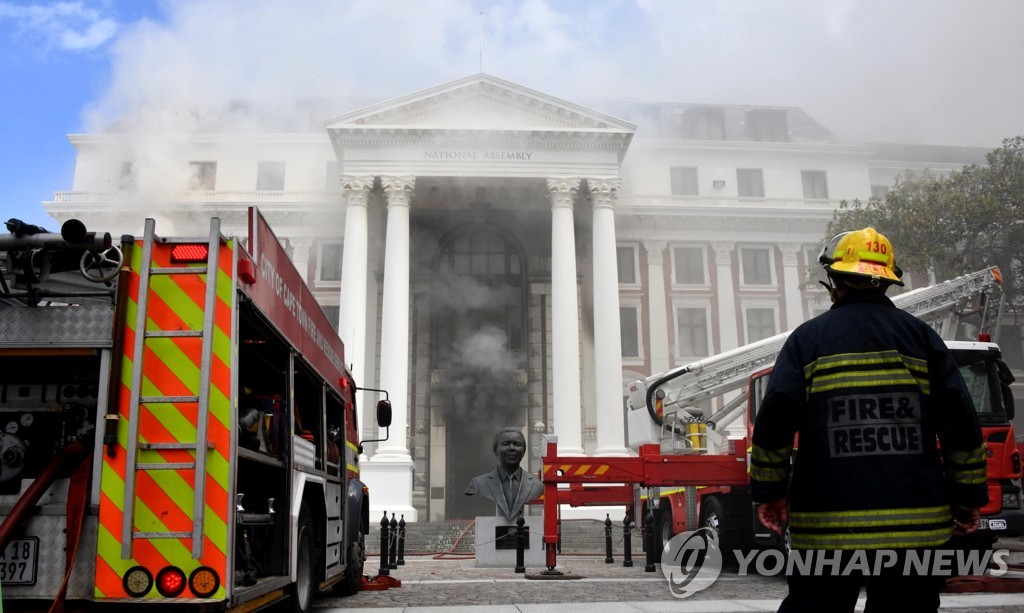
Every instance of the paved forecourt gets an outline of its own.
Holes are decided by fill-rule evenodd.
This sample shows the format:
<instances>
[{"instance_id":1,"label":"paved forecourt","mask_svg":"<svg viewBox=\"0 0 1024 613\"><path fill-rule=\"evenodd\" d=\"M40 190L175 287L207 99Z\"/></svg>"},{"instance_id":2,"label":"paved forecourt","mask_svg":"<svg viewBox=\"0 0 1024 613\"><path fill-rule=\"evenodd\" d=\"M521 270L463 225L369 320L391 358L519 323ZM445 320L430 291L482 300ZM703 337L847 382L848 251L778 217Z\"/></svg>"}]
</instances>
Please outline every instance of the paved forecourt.
<instances>
[{"instance_id":1,"label":"paved forecourt","mask_svg":"<svg viewBox=\"0 0 1024 613\"><path fill-rule=\"evenodd\" d=\"M560 556L558 569L571 579L538 579L541 569L529 568L526 574L515 574L512 569L477 569L473 559L436 559L432 556L406 556L404 565L389 573L402 581L402 587L379 591L362 591L352 597L340 598L323 592L313 601L317 611L392 613L411 611L422 613L433 611L473 611L536 613L620 613L775 611L788 591L784 577L740 576L727 569L709 586L684 599L674 598L659 565L654 572L644 572L645 560L641 554L632 567L623 567L621 557L606 565L603 557L581 556ZM974 611L1024 611L1024 594L982 593L942 594L942 609ZM379 558L367 560L367 571L375 573Z\"/></svg>"}]
</instances>

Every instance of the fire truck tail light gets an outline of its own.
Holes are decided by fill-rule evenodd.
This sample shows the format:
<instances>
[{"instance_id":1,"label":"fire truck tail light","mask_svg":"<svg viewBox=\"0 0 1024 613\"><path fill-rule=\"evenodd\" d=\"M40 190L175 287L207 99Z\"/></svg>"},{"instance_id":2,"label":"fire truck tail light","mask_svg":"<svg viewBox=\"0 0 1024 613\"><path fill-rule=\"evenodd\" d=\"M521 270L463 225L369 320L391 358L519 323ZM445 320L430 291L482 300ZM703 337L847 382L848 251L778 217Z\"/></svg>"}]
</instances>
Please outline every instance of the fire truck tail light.
<instances>
[{"instance_id":1,"label":"fire truck tail light","mask_svg":"<svg viewBox=\"0 0 1024 613\"><path fill-rule=\"evenodd\" d=\"M123 577L122 583L125 591L129 596L137 598L145 596L153 586L153 575L145 568L140 566L136 566L129 569Z\"/></svg>"},{"instance_id":2,"label":"fire truck tail light","mask_svg":"<svg viewBox=\"0 0 1024 613\"><path fill-rule=\"evenodd\" d=\"M171 261L175 263L197 263L208 261L209 247L207 244L198 244L183 243L172 246L171 251Z\"/></svg>"},{"instance_id":3,"label":"fire truck tail light","mask_svg":"<svg viewBox=\"0 0 1024 613\"><path fill-rule=\"evenodd\" d=\"M239 260L238 265L238 274L241 281L249 285L256 283L256 273L254 261L244 258Z\"/></svg>"},{"instance_id":4,"label":"fire truck tail light","mask_svg":"<svg viewBox=\"0 0 1024 613\"><path fill-rule=\"evenodd\" d=\"M184 572L176 567L171 566L163 568L157 575L156 580L156 587L160 594L166 597L175 597L182 593L186 585L186 578Z\"/></svg>"},{"instance_id":5,"label":"fire truck tail light","mask_svg":"<svg viewBox=\"0 0 1024 613\"><path fill-rule=\"evenodd\" d=\"M1020 474L1022 466L1021 465L1021 457L1019 452L1015 451L1011 454L1011 468L1014 475Z\"/></svg>"},{"instance_id":6,"label":"fire truck tail light","mask_svg":"<svg viewBox=\"0 0 1024 613\"><path fill-rule=\"evenodd\" d=\"M199 598L207 598L213 595L219 587L219 579L217 574L213 569L203 566L194 570L190 576L188 582L191 591Z\"/></svg>"}]
</instances>

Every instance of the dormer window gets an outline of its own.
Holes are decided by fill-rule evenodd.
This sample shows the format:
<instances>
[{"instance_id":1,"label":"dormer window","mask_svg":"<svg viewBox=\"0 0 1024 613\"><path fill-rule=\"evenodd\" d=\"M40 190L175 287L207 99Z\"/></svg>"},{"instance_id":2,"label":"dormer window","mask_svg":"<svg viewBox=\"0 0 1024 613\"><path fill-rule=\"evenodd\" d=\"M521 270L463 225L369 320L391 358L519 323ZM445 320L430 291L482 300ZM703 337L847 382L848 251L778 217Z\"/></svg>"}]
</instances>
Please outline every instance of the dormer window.
<instances>
[{"instance_id":1,"label":"dormer window","mask_svg":"<svg viewBox=\"0 0 1024 613\"><path fill-rule=\"evenodd\" d=\"M754 109L747 112L746 122L747 134L753 141L770 142L789 142L787 114L786 109Z\"/></svg>"},{"instance_id":2,"label":"dormer window","mask_svg":"<svg viewBox=\"0 0 1024 613\"><path fill-rule=\"evenodd\" d=\"M684 115L684 131L686 139L705 140L725 140L725 124L724 109L719 107L692 107L685 110Z\"/></svg>"}]
</instances>

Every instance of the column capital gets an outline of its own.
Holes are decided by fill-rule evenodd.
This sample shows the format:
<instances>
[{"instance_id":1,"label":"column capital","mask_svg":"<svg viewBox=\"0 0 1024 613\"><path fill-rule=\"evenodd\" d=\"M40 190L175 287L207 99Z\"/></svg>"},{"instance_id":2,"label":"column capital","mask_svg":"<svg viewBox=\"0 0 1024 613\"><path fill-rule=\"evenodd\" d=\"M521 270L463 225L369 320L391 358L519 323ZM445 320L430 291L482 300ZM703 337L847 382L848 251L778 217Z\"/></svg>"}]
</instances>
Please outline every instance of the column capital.
<instances>
[{"instance_id":1,"label":"column capital","mask_svg":"<svg viewBox=\"0 0 1024 613\"><path fill-rule=\"evenodd\" d=\"M798 256L801 252L802 248L801 244L797 243L782 243L778 245L782 255L782 262L784 266L796 266L798 263Z\"/></svg>"},{"instance_id":2,"label":"column capital","mask_svg":"<svg viewBox=\"0 0 1024 613\"><path fill-rule=\"evenodd\" d=\"M594 208L613 208L622 183L621 178L615 177L610 178L588 178L587 183Z\"/></svg>"},{"instance_id":3,"label":"column capital","mask_svg":"<svg viewBox=\"0 0 1024 613\"><path fill-rule=\"evenodd\" d=\"M388 206L404 206L408 207L412 198L415 182L415 176L381 176L381 184L387 200Z\"/></svg>"},{"instance_id":4,"label":"column capital","mask_svg":"<svg viewBox=\"0 0 1024 613\"><path fill-rule=\"evenodd\" d=\"M712 247L714 252L717 265L730 265L732 252L736 243L719 241L720 242L713 242Z\"/></svg>"},{"instance_id":5,"label":"column capital","mask_svg":"<svg viewBox=\"0 0 1024 613\"><path fill-rule=\"evenodd\" d=\"M661 240L644 240L642 243L648 255L648 259L649 263L653 259L657 259L659 264L663 253L667 246L667 241Z\"/></svg>"},{"instance_id":6,"label":"column capital","mask_svg":"<svg viewBox=\"0 0 1024 613\"><path fill-rule=\"evenodd\" d=\"M367 207L369 194L373 187L375 178L371 175L366 176L346 175L341 175L340 180L341 188L347 204Z\"/></svg>"},{"instance_id":7,"label":"column capital","mask_svg":"<svg viewBox=\"0 0 1024 613\"><path fill-rule=\"evenodd\" d=\"M560 178L547 177L547 184L548 193L552 208L559 208L564 207L573 208L574 201L579 189L581 182L580 177Z\"/></svg>"},{"instance_id":8,"label":"column capital","mask_svg":"<svg viewBox=\"0 0 1024 613\"><path fill-rule=\"evenodd\" d=\"M311 237L289 237L288 240L292 249L292 260L295 262L304 261L308 261L310 251L314 242Z\"/></svg>"}]
</instances>

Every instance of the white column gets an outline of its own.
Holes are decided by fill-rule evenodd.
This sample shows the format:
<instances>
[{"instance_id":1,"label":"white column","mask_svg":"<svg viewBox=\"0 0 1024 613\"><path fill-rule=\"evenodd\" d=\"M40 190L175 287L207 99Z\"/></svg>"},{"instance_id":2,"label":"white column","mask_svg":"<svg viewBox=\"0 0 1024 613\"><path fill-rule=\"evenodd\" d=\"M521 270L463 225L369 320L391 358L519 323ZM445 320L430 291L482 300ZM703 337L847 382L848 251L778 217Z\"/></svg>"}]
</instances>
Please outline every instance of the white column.
<instances>
[{"instance_id":1,"label":"white column","mask_svg":"<svg viewBox=\"0 0 1024 613\"><path fill-rule=\"evenodd\" d=\"M714 242L713 247L717 268L717 275L716 292L718 304L718 313L720 337L719 341L721 345L717 350L721 352L738 347L738 338L737 325L738 317L732 271L732 252L735 244L726 242Z\"/></svg>"},{"instance_id":2,"label":"white column","mask_svg":"<svg viewBox=\"0 0 1024 613\"><path fill-rule=\"evenodd\" d=\"M377 514L384 510L405 515L406 521L417 521L416 512L412 505L413 471L414 465L407 446L408 409L410 286L409 279L410 259L409 208L415 177L381 177L381 184L387 200L387 217L383 289L380 384L389 394L393 409L393 420L388 440L380 443L372 459L364 465L362 476L374 493L371 514Z\"/></svg>"},{"instance_id":3,"label":"white column","mask_svg":"<svg viewBox=\"0 0 1024 613\"><path fill-rule=\"evenodd\" d=\"M597 437L596 455L626 455L625 440L621 337L617 267L617 249L614 214L614 205L622 179L587 179L593 207L593 290L594 336Z\"/></svg>"},{"instance_id":4,"label":"white column","mask_svg":"<svg viewBox=\"0 0 1024 613\"><path fill-rule=\"evenodd\" d=\"M669 333L669 323L666 302L666 292L663 255L667 243L663 241L643 241L647 256L648 278L647 284L649 301L648 308L648 316L650 335L648 344L651 362L651 372L662 372L668 370L671 364L668 341Z\"/></svg>"},{"instance_id":5,"label":"white column","mask_svg":"<svg viewBox=\"0 0 1024 613\"><path fill-rule=\"evenodd\" d=\"M800 244L792 243L779 244L782 255L783 269L784 294L786 307L786 320L783 326L783 331L793 329L804 320L802 295L800 288L801 282L798 269L798 258L802 250Z\"/></svg>"},{"instance_id":6,"label":"white column","mask_svg":"<svg viewBox=\"0 0 1024 613\"><path fill-rule=\"evenodd\" d=\"M583 454L581 423L581 390L578 296L573 211L574 201L581 182L579 178L548 178L547 186L552 208L552 365L553 421L555 433L558 437L559 455L579 455Z\"/></svg>"},{"instance_id":7,"label":"white column","mask_svg":"<svg viewBox=\"0 0 1024 613\"><path fill-rule=\"evenodd\" d=\"M339 334L346 346L346 359L352 366L353 375L358 385L366 385L366 342L367 308L368 252L368 198L374 182L374 176L342 176L341 183L346 205L341 285L339 303ZM365 394L359 399L365 403Z\"/></svg>"}]
</instances>

